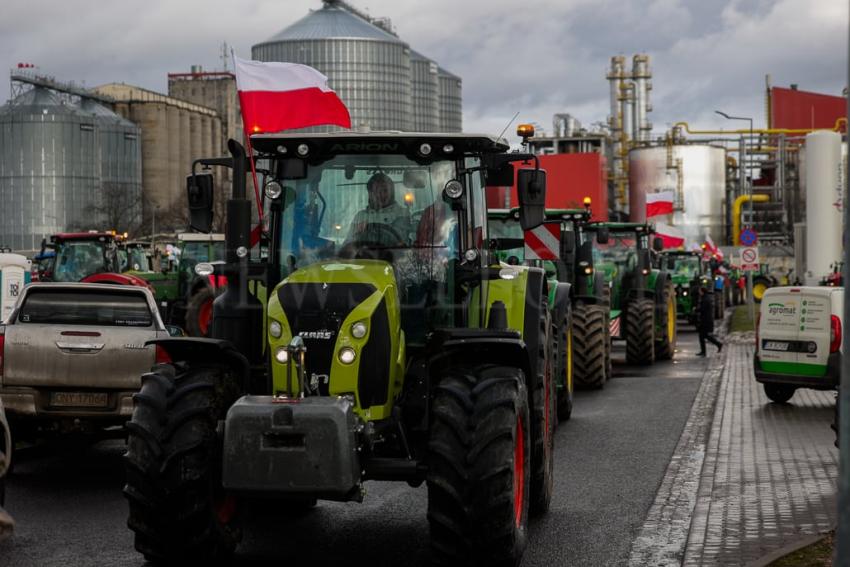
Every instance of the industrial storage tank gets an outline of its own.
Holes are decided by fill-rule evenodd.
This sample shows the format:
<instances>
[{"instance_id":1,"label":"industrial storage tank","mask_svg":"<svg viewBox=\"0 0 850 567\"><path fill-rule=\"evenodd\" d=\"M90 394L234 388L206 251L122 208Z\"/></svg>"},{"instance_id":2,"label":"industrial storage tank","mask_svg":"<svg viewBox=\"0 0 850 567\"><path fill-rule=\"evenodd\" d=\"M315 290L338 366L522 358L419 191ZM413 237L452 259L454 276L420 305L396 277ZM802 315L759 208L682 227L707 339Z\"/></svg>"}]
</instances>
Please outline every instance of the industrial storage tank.
<instances>
[{"instance_id":1,"label":"industrial storage tank","mask_svg":"<svg viewBox=\"0 0 850 567\"><path fill-rule=\"evenodd\" d=\"M806 285L817 285L824 276L830 273L832 263L842 260L843 210L845 199L844 180L846 173L846 163L842 155L841 134L830 131L818 131L806 135L805 197L806 201L806 262L805 281Z\"/></svg>"},{"instance_id":2,"label":"industrial storage tank","mask_svg":"<svg viewBox=\"0 0 850 567\"><path fill-rule=\"evenodd\" d=\"M436 63L416 51L411 51L412 99L413 120L412 129L417 132L439 132L439 90L438 67Z\"/></svg>"},{"instance_id":3,"label":"industrial storage tank","mask_svg":"<svg viewBox=\"0 0 850 567\"><path fill-rule=\"evenodd\" d=\"M663 191L672 191L675 196L672 223L683 233L687 243L701 244L708 234L716 244L723 242L724 228L724 215L723 202L726 185L726 153L724 148L705 144L675 144L668 146L658 146L632 149L629 153L629 199L630 221L643 223L646 219L646 194Z\"/></svg>"},{"instance_id":4,"label":"industrial storage tank","mask_svg":"<svg viewBox=\"0 0 850 567\"><path fill-rule=\"evenodd\" d=\"M48 89L36 87L21 95L0 109L0 201L3 205L0 217L0 244L19 251L33 251L39 249L42 238L50 234L74 228L85 228L92 219L91 204L95 202L100 190L100 163L98 159L95 120L93 116L64 102Z\"/></svg>"},{"instance_id":5,"label":"industrial storage tank","mask_svg":"<svg viewBox=\"0 0 850 567\"><path fill-rule=\"evenodd\" d=\"M440 132L462 132L462 81L459 77L442 68L438 68L439 92Z\"/></svg>"},{"instance_id":6,"label":"industrial storage tank","mask_svg":"<svg viewBox=\"0 0 850 567\"><path fill-rule=\"evenodd\" d=\"M100 178L99 211L106 217L102 219L106 223L108 228L121 230L139 222L142 214L142 173L141 150L141 131L136 125L105 106L91 99L82 99L80 106L82 111L94 117L97 133L97 148L100 164Z\"/></svg>"},{"instance_id":7,"label":"industrial storage tank","mask_svg":"<svg viewBox=\"0 0 850 567\"><path fill-rule=\"evenodd\" d=\"M300 63L313 67L328 77L330 86L349 109L353 128L367 127L373 130L410 130L412 126L411 71L411 58L409 46L395 35L334 2L326 1L321 9L315 10L266 41L252 46L252 56L254 60ZM323 126L311 129L315 131L330 131L338 128Z\"/></svg>"}]
</instances>

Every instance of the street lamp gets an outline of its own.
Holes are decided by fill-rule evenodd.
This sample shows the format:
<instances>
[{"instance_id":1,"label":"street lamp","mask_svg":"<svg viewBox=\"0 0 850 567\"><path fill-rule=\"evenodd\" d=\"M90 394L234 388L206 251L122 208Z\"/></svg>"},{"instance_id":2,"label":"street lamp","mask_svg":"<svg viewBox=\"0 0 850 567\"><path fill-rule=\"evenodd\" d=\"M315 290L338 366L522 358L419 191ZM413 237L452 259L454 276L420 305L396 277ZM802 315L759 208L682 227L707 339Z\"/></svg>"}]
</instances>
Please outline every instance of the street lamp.
<instances>
[{"instance_id":1,"label":"street lamp","mask_svg":"<svg viewBox=\"0 0 850 567\"><path fill-rule=\"evenodd\" d=\"M740 172L743 188L748 196L748 223L744 226L751 228L750 224L753 218L753 199L752 182L747 180L746 171L748 155L746 142L741 144L740 167ZM740 120L749 122L749 140L752 141L753 137L753 119L749 117L732 116L719 110L714 110L715 113L729 120ZM752 271L747 271L748 291L748 295L750 306L750 318L755 322L754 307L754 303L752 283ZM740 234L733 236L734 240L733 245L738 245L740 241Z\"/></svg>"}]
</instances>

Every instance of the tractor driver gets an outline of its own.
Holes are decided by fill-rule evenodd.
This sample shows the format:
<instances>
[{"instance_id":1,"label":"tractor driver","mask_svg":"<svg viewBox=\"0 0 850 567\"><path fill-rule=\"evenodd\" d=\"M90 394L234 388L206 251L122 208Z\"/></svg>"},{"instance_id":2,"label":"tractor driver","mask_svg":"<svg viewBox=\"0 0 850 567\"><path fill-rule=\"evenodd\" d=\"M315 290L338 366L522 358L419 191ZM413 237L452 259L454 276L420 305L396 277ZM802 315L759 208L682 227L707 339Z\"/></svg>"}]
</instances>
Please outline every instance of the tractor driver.
<instances>
[{"instance_id":1,"label":"tractor driver","mask_svg":"<svg viewBox=\"0 0 850 567\"><path fill-rule=\"evenodd\" d=\"M367 182L368 204L366 208L357 212L353 220L349 239L356 240L376 240L387 245L398 244L397 242L385 242L389 239L400 240L405 245L409 243L412 227L411 218L409 210L395 200L395 190L394 183L388 175L378 172L373 175ZM386 231L378 229L373 230L369 225L382 225L391 229ZM374 238L363 238L363 233L376 233Z\"/></svg>"}]
</instances>

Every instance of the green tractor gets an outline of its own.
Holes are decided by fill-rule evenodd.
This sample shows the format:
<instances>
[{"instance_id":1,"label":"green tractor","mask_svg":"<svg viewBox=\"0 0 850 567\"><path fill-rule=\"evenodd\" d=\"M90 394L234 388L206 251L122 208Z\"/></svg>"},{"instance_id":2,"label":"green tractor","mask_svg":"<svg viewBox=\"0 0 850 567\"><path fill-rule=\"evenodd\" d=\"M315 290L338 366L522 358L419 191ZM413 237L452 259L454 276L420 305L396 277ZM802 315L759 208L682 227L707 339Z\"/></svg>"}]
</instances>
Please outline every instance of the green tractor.
<instances>
[{"instance_id":1,"label":"green tractor","mask_svg":"<svg viewBox=\"0 0 850 567\"><path fill-rule=\"evenodd\" d=\"M702 253L697 251L674 250L661 252L659 266L666 269L669 273L676 292L676 313L678 318L685 319L691 324L696 324L699 290L703 279L711 278L711 272L709 264Z\"/></svg>"},{"instance_id":2,"label":"green tractor","mask_svg":"<svg viewBox=\"0 0 850 567\"><path fill-rule=\"evenodd\" d=\"M662 238L653 238L654 228L651 224L635 223L590 223L583 229L597 237L593 241L595 269L603 273L609 288L610 324L611 338L626 339L626 360L628 364L648 365L657 360L667 360L673 357L677 335L676 300L675 290L669 274L666 270L653 268L653 254L663 250Z\"/></svg>"},{"instance_id":3,"label":"green tractor","mask_svg":"<svg viewBox=\"0 0 850 567\"><path fill-rule=\"evenodd\" d=\"M188 184L191 224L203 233L210 230L214 198L211 174L196 172L198 166L232 167L233 196L227 203L225 290L214 302L209 338L173 338L154 341L172 362L155 366L143 379L129 428L125 491L136 548L154 563L211 563L233 552L241 538L240 513L255 499L276 503L282 514L314 505L317 500L362 501L367 480L404 481L413 486L427 483L431 548L436 564L518 565L528 539L528 516L545 512L552 497L555 395L544 270L533 267L490 264L484 184L505 185L514 180L514 162L537 160L532 154L509 153L505 141L482 135L337 132L251 136L263 189L264 232L259 243L267 258L252 259L251 203L245 189L247 157L240 143L229 141L230 157L196 160ZM529 230L543 222L546 174L537 167L517 172L522 227ZM212 274L215 267L201 262L195 273Z\"/></svg>"},{"instance_id":4,"label":"green tractor","mask_svg":"<svg viewBox=\"0 0 850 567\"><path fill-rule=\"evenodd\" d=\"M522 264L542 268L546 274L548 308L550 312L552 348L555 359L555 379L557 390L557 414L559 420L566 421L570 418L573 406L573 366L574 360L572 328L573 324L571 296L571 284L560 256L544 260L534 255L533 260L526 256L526 247L524 233L520 224L520 209L492 209L488 211L490 244L490 248L497 260L507 265L516 266ZM558 245L562 247L566 237L562 234ZM561 221L556 221L559 230Z\"/></svg>"}]
</instances>

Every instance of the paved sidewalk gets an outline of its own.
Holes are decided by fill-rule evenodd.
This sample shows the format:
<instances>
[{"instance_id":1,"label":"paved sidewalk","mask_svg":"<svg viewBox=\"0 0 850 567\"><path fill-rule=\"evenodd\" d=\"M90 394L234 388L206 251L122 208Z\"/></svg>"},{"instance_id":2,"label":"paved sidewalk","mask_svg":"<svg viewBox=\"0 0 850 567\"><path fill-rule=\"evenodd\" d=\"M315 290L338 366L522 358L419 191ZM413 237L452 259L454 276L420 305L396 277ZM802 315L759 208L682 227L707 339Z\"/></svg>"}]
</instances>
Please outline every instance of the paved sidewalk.
<instances>
[{"instance_id":1,"label":"paved sidewalk","mask_svg":"<svg viewBox=\"0 0 850 567\"><path fill-rule=\"evenodd\" d=\"M727 340L725 366L701 475L698 495L683 563L688 566L719 565L744 565L807 535L821 533L834 527L836 520L836 485L838 470L838 454L830 427L835 393L799 389L788 405L770 403L752 374L753 337L749 335L732 335Z\"/></svg>"}]
</instances>

